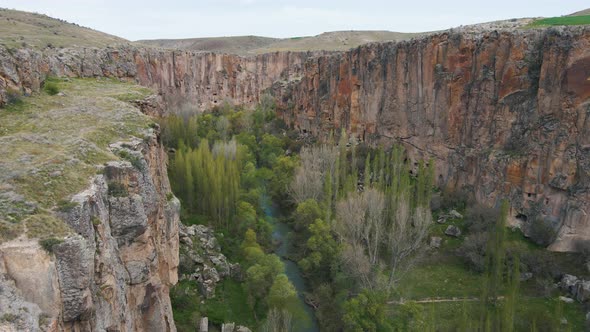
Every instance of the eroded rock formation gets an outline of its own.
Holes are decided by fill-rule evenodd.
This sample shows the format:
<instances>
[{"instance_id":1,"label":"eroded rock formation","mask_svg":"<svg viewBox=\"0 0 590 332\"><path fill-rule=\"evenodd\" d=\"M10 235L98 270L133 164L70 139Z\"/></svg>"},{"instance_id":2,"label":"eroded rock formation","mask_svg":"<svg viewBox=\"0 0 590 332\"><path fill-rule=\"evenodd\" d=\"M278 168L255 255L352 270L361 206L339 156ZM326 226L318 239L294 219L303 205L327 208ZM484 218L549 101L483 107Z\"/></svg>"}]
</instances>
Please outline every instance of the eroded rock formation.
<instances>
[{"instance_id":1,"label":"eroded rock formation","mask_svg":"<svg viewBox=\"0 0 590 332\"><path fill-rule=\"evenodd\" d=\"M237 278L241 278L241 272L239 264L231 264L222 253L212 228L203 225L181 226L179 236L180 241L179 268L179 278L182 280L189 280L196 283L201 294L206 298L211 298L215 296L215 289L217 284L223 279L231 277Z\"/></svg>"},{"instance_id":2,"label":"eroded rock formation","mask_svg":"<svg viewBox=\"0 0 590 332\"><path fill-rule=\"evenodd\" d=\"M0 245L0 307L8 319L0 321L1 331L175 331L168 289L177 282L178 253L179 201L171 194L166 171L167 156L154 130L146 138L112 145L110 149L119 154L122 150L131 161L108 162L101 174L96 176L88 189L71 198L75 205L61 216L76 233L51 247L51 254L42 249L36 240L14 240Z\"/></svg>"}]
</instances>

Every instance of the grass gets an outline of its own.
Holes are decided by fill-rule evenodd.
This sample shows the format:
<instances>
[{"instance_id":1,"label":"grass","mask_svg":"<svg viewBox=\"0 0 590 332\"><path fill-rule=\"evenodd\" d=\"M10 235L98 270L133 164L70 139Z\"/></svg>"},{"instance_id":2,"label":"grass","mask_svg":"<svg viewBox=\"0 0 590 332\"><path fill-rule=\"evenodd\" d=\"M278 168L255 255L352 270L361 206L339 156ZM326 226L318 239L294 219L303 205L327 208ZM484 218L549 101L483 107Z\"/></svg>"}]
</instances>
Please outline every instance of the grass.
<instances>
[{"instance_id":1,"label":"grass","mask_svg":"<svg viewBox=\"0 0 590 332\"><path fill-rule=\"evenodd\" d=\"M585 25L590 24L590 15L583 15L581 16L569 16L559 17L545 18L537 20L528 25L527 27L539 27L554 26L558 26Z\"/></svg>"},{"instance_id":2,"label":"grass","mask_svg":"<svg viewBox=\"0 0 590 332\"><path fill-rule=\"evenodd\" d=\"M435 298L470 297L479 296L481 287L484 280L483 275L467 270L458 257L438 257L430 263L424 264L417 266L408 272L400 281L397 286L399 297L404 299L413 300L428 298Z\"/></svg>"},{"instance_id":3,"label":"grass","mask_svg":"<svg viewBox=\"0 0 590 332\"><path fill-rule=\"evenodd\" d=\"M519 298L519 305L516 309L515 316L515 331L530 331L533 320L539 331L559 331L554 327L558 326L558 322L557 317L566 319L568 324L562 325L564 331L568 330L573 331L585 331L585 320L582 305L575 303L570 304L562 303L560 304L558 299L532 298ZM481 303L477 302L469 302L438 303L426 303L428 304L414 303L410 304L417 306L425 318L434 320L437 331L459 331L462 324L467 327L467 331L475 331L479 325L479 313L481 309ZM398 325L403 325L402 317L394 317L394 322L399 319ZM393 313L399 311L399 305L390 308Z\"/></svg>"},{"instance_id":4,"label":"grass","mask_svg":"<svg viewBox=\"0 0 590 332\"><path fill-rule=\"evenodd\" d=\"M461 244L468 230L464 226L463 219L448 219L445 224L433 224L430 230L431 235L443 237L441 249L431 249L420 256L416 264L404 274L397 284L391 300L409 301L418 307L426 317L434 315L437 331L458 331L465 304L469 324L474 328L478 323L477 319L480 306L478 301L465 302L415 303L410 301L430 299L479 298L481 294L481 288L485 281L484 275L470 270L460 258L456 256L455 251ZM560 303L556 298L558 294L554 291L550 298L543 295L538 288L537 282L535 278L520 283L520 289L516 310L516 331L528 331L534 319L541 330L557 322L556 317L558 311L562 310L561 317L567 319L568 323L562 327L576 331L582 331L585 327L585 312L582 304L576 302L571 304ZM573 254L548 252L528 239L518 230L506 230L506 247L510 250L516 250L521 253L542 252L553 257L553 261L558 262L560 271L583 277L588 275L579 255ZM400 317L399 305L391 305L391 317L399 324L407 323L408 316ZM458 239L444 235L444 231L449 224L455 225L462 230L462 234ZM562 309L557 308L560 304Z\"/></svg>"},{"instance_id":5,"label":"grass","mask_svg":"<svg viewBox=\"0 0 590 332\"><path fill-rule=\"evenodd\" d=\"M104 47L108 45L126 43L128 42L121 38L63 21L39 14L0 8L0 44L10 49L15 49L24 47L42 49L48 47L52 47L56 48L63 47L79 46L88 47Z\"/></svg>"},{"instance_id":6,"label":"grass","mask_svg":"<svg viewBox=\"0 0 590 332\"><path fill-rule=\"evenodd\" d=\"M247 301L247 294L241 283L230 279L226 279L216 286L216 294L215 298L206 301L204 311L209 318L211 322L220 324L224 322L234 322L238 325L249 326L257 326L254 317L254 313L250 308ZM259 317L261 316L259 312Z\"/></svg>"},{"instance_id":7,"label":"grass","mask_svg":"<svg viewBox=\"0 0 590 332\"><path fill-rule=\"evenodd\" d=\"M109 79L61 79L53 78L49 81L60 91L64 92L63 96L51 95L43 90L28 97L17 98L18 102L10 104L0 110L0 216L0 241L11 239L25 233L30 237L58 237L69 233L69 228L54 216L53 210L66 211L71 208L68 203L70 197L88 186L90 178L97 174L97 166L111 160L122 159L108 150L108 144L134 137L144 137L151 120L131 104L121 101L117 96L134 94L139 99L148 95L152 91L136 85Z\"/></svg>"}]
</instances>

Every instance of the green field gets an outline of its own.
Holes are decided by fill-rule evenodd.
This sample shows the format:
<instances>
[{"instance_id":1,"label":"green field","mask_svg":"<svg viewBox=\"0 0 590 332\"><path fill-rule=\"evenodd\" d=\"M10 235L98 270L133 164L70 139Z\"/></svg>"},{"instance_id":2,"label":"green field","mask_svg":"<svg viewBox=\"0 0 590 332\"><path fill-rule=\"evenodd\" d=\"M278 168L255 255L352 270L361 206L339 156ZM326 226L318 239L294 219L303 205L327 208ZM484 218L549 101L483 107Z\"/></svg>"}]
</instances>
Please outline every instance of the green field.
<instances>
[{"instance_id":1,"label":"green field","mask_svg":"<svg viewBox=\"0 0 590 332\"><path fill-rule=\"evenodd\" d=\"M585 15L581 16L574 16L556 17L540 19L535 21L526 27L537 27L556 26L585 25L590 24L590 15Z\"/></svg>"},{"instance_id":2,"label":"green field","mask_svg":"<svg viewBox=\"0 0 590 332\"><path fill-rule=\"evenodd\" d=\"M479 314L483 306L479 300L482 288L486 281L484 273L472 271L456 253L469 232L462 219L450 219L444 224L433 223L429 234L444 238L440 249L429 249L422 253L415 264L400 279L391 299L390 316L397 327L402 325L404 330L420 330L425 321L435 322L437 331L474 330L479 324ZM577 302L567 304L558 300L558 295L566 295L554 290L547 294L540 290L539 277L520 282L514 322L515 331L529 331L535 325L538 331L583 331L585 327L585 313L583 305ZM506 234L506 250L514 252L518 252L522 255L542 255L542 260L550 259L557 264L555 268L564 273L585 276L587 272L581 263L579 255L564 253L552 253L528 240L519 230L508 230ZM450 223L462 229L463 234L457 238L444 235L444 230ZM504 302L499 301L500 308Z\"/></svg>"}]
</instances>

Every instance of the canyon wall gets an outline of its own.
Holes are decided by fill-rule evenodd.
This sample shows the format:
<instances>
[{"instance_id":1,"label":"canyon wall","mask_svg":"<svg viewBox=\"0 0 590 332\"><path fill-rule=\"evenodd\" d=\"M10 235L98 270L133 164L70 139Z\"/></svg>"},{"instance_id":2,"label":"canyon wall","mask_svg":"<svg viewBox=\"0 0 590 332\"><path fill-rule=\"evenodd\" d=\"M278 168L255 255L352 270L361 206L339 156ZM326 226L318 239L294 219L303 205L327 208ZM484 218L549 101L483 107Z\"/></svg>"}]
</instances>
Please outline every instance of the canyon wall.
<instances>
[{"instance_id":1,"label":"canyon wall","mask_svg":"<svg viewBox=\"0 0 590 332\"><path fill-rule=\"evenodd\" d=\"M167 156L156 131L146 138L110 145L115 153L122 151L137 158L133 164L128 161L115 161L107 163L101 174L94 177L88 189L72 197L72 206L58 214L76 232L43 250L37 240L18 239L0 244L0 306L3 317L0 321L0 331L176 331L169 295L169 288L177 282L178 274L179 221L180 203L171 193L166 170Z\"/></svg>"},{"instance_id":2,"label":"canyon wall","mask_svg":"<svg viewBox=\"0 0 590 332\"><path fill-rule=\"evenodd\" d=\"M390 144L397 142L405 145L412 159L432 157L436 164L438 184L454 189L470 191L481 203L496 204L501 197L510 197L512 223L521 225L526 233L532 223L547 222L560 231L552 250L575 251L578 242L590 240L590 119L590 27L570 27L539 29L466 29L445 32L399 43L370 44L342 53L275 53L246 58L230 55L132 48L114 49L50 50L42 53L28 50L9 51L0 48L0 103L9 100L14 92L28 93L37 89L46 75L95 77L111 77L132 80L160 90L167 101L188 100L202 109L228 102L253 106L266 91L277 98L280 113L286 121L303 131L323 137L334 129L344 128L367 142Z\"/></svg>"},{"instance_id":3,"label":"canyon wall","mask_svg":"<svg viewBox=\"0 0 590 332\"><path fill-rule=\"evenodd\" d=\"M308 58L324 53L298 52L278 52L250 57L241 57L233 55L183 51L174 51L128 47L99 49L47 49L42 52L28 49L9 50L0 46L0 106L21 94L27 94L38 90L47 76L101 78L106 77L133 81L160 91L170 107L182 103L189 102L200 109L207 109L221 105L225 102L249 106L257 104L260 97L274 82L286 82L298 79L303 64Z\"/></svg>"},{"instance_id":4,"label":"canyon wall","mask_svg":"<svg viewBox=\"0 0 590 332\"><path fill-rule=\"evenodd\" d=\"M277 84L272 88L282 105L284 118L299 128L317 135L326 135L334 128L343 128L368 142L397 143L404 144L413 158L435 158L438 183L457 190L469 190L481 203L496 204L501 197L510 197L512 223L520 224L527 233L532 223L547 222L560 231L551 249L562 251L576 250L579 241L590 241L590 87L590 27L569 28L534 30L499 30L467 33L449 32L407 42L369 45L341 54L318 58L305 63L300 81L287 84Z\"/></svg>"}]
</instances>

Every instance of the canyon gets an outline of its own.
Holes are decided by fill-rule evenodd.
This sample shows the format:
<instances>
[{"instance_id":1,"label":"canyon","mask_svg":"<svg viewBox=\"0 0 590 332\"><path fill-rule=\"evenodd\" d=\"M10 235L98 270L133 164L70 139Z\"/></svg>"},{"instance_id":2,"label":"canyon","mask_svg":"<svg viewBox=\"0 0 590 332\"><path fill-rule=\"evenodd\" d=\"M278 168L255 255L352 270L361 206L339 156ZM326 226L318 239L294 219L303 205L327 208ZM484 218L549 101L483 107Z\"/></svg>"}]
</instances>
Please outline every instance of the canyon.
<instances>
[{"instance_id":1,"label":"canyon","mask_svg":"<svg viewBox=\"0 0 590 332\"><path fill-rule=\"evenodd\" d=\"M590 240L589 194L590 158L590 29L586 27L568 27L533 29L466 27L399 42L368 44L346 52L277 52L249 57L188 51L175 51L127 46L101 49L0 50L0 102L5 103L11 93L29 93L38 90L47 75L71 77L109 77L136 82L159 91L169 111L180 104L188 102L203 110L228 103L253 107L265 94L275 97L279 114L286 122L304 132L323 137L343 129L363 142L387 144L400 143L406 146L410 159L431 158L435 162L438 185L452 190L469 192L480 202L493 206L501 197L509 197L511 204L511 223L527 232L532 222L548 222L559 232L550 249L558 251L576 251L580 243ZM160 116L164 107L156 107L151 114Z\"/></svg>"},{"instance_id":2,"label":"canyon","mask_svg":"<svg viewBox=\"0 0 590 332\"><path fill-rule=\"evenodd\" d=\"M558 233L549 250L578 252L590 239L590 27L521 28L516 22L514 27L487 25L457 28L404 41L366 44L348 51L276 52L250 56L152 48L128 44L115 47L15 48L0 47L0 106L9 104L21 96L35 96L52 77L136 83L158 93L145 98L131 98L131 112L146 119L166 116L187 103L202 111L229 104L253 107L262 101L274 100L278 116L303 134L325 139L344 130L356 141L374 145L403 144L411 161L427 159L434 163L437 187L474 197L476 201L491 206L508 197L510 202L510 223L528 233L534 223L547 223ZM0 244L0 304L4 310L0 330L61 331L176 331L168 290L178 281L180 202L172 195L167 172L168 157L157 126L152 123L142 136L109 144L108 152L128 160L106 161L98 174L93 174L87 187L72 196L67 209L54 212L72 231L47 252L34 237L20 236ZM87 100L71 109L57 103L60 112L101 113L100 105ZM0 188L0 204L5 197L20 199L2 184Z\"/></svg>"}]
</instances>

